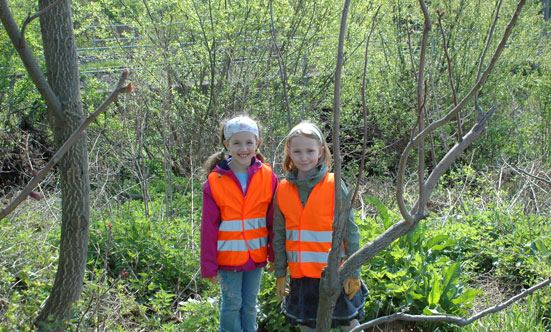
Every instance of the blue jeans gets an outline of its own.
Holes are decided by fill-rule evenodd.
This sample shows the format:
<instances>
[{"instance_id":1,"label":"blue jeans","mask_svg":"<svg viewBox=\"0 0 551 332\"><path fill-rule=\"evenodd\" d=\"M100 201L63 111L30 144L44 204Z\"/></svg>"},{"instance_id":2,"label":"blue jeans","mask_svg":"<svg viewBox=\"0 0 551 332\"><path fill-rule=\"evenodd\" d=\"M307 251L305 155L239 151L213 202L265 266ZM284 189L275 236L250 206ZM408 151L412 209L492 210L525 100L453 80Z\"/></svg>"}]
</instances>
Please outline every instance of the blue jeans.
<instances>
[{"instance_id":1,"label":"blue jeans","mask_svg":"<svg viewBox=\"0 0 551 332\"><path fill-rule=\"evenodd\" d=\"M262 271L262 267L251 271L246 271L236 272L219 270L220 282L222 297L222 301L220 311L220 332L255 332L257 329L257 310L256 306Z\"/></svg>"}]
</instances>

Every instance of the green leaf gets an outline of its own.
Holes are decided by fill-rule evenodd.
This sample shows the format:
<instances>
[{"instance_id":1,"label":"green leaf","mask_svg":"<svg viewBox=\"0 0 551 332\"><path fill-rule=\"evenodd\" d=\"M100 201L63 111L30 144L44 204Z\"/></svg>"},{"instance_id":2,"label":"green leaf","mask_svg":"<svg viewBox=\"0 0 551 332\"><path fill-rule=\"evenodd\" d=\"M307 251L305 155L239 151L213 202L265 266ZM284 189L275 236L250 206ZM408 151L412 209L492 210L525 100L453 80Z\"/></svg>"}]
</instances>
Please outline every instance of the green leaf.
<instances>
[{"instance_id":1,"label":"green leaf","mask_svg":"<svg viewBox=\"0 0 551 332\"><path fill-rule=\"evenodd\" d=\"M411 292L408 292L408 295L412 298L417 300L421 300L425 297L421 294L419 294L413 291L409 291Z\"/></svg>"},{"instance_id":2,"label":"green leaf","mask_svg":"<svg viewBox=\"0 0 551 332\"><path fill-rule=\"evenodd\" d=\"M432 237L428 240L426 245L428 250L429 249L432 248L436 245L440 243L445 242L449 239L449 236L444 234L440 234L442 235L437 235Z\"/></svg>"},{"instance_id":3,"label":"green leaf","mask_svg":"<svg viewBox=\"0 0 551 332\"><path fill-rule=\"evenodd\" d=\"M452 286L456 284L459 278L461 271L461 270L458 263L456 262L447 268L444 273L443 288L443 293L447 293L448 289Z\"/></svg>"},{"instance_id":4,"label":"green leaf","mask_svg":"<svg viewBox=\"0 0 551 332\"><path fill-rule=\"evenodd\" d=\"M469 289L461 294L460 296L456 298L451 301L452 303L457 305L463 303L467 303L473 301L476 297L477 294L481 293L481 290L471 289Z\"/></svg>"},{"instance_id":5,"label":"green leaf","mask_svg":"<svg viewBox=\"0 0 551 332\"><path fill-rule=\"evenodd\" d=\"M425 307L423 310L423 314L429 316L435 315L439 315L440 313L435 309L430 309L429 307Z\"/></svg>"},{"instance_id":6,"label":"green leaf","mask_svg":"<svg viewBox=\"0 0 551 332\"><path fill-rule=\"evenodd\" d=\"M374 205L377 209L383 221L383 224L385 228L389 228L390 227L390 223L391 221L388 212L388 210L384 204L374 196L365 195L364 197L366 201Z\"/></svg>"},{"instance_id":7,"label":"green leaf","mask_svg":"<svg viewBox=\"0 0 551 332\"><path fill-rule=\"evenodd\" d=\"M438 274L434 274L432 280L432 287L430 291L428 301L429 299L429 306L432 307L439 303L441 295L442 295L443 291L443 285L439 278Z\"/></svg>"}]
</instances>

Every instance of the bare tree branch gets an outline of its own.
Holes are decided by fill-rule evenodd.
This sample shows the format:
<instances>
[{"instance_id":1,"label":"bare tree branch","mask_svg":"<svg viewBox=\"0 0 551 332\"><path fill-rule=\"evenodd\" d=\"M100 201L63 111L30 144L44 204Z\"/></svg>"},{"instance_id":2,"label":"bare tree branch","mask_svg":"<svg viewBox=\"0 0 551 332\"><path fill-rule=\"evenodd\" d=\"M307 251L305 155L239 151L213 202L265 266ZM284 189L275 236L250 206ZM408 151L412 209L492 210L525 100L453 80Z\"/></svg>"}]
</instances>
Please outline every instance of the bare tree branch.
<instances>
[{"instance_id":1,"label":"bare tree branch","mask_svg":"<svg viewBox=\"0 0 551 332\"><path fill-rule=\"evenodd\" d=\"M410 222L404 220L394 225L388 229L371 242L365 245L353 255L346 260L340 269L339 274L344 281L351 273L384 249L395 240L413 229L424 216L420 214L415 214L412 218ZM425 189L428 197L430 196L439 179L449 168L449 167L464 150L477 138L485 131L487 119L493 114L493 108L483 120L483 122L475 124L471 130L449 151L431 173L426 182ZM414 205L413 210L417 210L419 204L418 200Z\"/></svg>"},{"instance_id":2,"label":"bare tree branch","mask_svg":"<svg viewBox=\"0 0 551 332\"><path fill-rule=\"evenodd\" d=\"M490 45L490 43L493 37L493 33L497 24L497 23L502 2L502 0L499 0L496 5L494 21L493 22L487 37L486 44L482 54L479 62L479 66L477 74L477 80L479 79L482 71L484 60ZM478 92L475 95L475 110L477 111L479 119L483 114L479 105L478 98Z\"/></svg>"},{"instance_id":3,"label":"bare tree branch","mask_svg":"<svg viewBox=\"0 0 551 332\"><path fill-rule=\"evenodd\" d=\"M423 131L425 126L423 114L424 114L426 102L426 83L424 80L424 76L428 38L429 33L432 27L432 24L429 13L424 0L419 0L420 6L422 10L424 17L423 33L419 61L419 65L417 81L417 94L418 120L419 132ZM418 166L417 170L418 176L418 189L419 199L421 202L427 200L424 188L425 160L424 141L418 145ZM421 209L419 211L422 215L423 205L420 205Z\"/></svg>"},{"instance_id":4,"label":"bare tree branch","mask_svg":"<svg viewBox=\"0 0 551 332\"><path fill-rule=\"evenodd\" d=\"M374 30L375 26L376 19L380 10L381 6L379 6L374 15L372 19L372 25L367 39L366 44L364 59L364 65L362 79L362 84L361 95L362 99L363 121L363 137L361 157L356 184L353 196L352 194L351 202L354 202L358 192L360 183L362 177L365 164L365 156L367 148L367 104L365 95L366 87L367 66L368 60L368 54L370 39Z\"/></svg>"},{"instance_id":5,"label":"bare tree branch","mask_svg":"<svg viewBox=\"0 0 551 332\"><path fill-rule=\"evenodd\" d=\"M37 88L42 97L45 101L49 111L56 119L64 119L63 109L59 99L50 86L40 68L36 59L32 53L32 51L22 40L22 32L20 32L18 26L13 17L7 4L6 0L0 0L0 18L16 50L20 56L27 71L31 79Z\"/></svg>"},{"instance_id":6,"label":"bare tree branch","mask_svg":"<svg viewBox=\"0 0 551 332\"><path fill-rule=\"evenodd\" d=\"M411 221L402 220L391 226L373 240L366 244L347 259L339 269L339 276L343 281L352 275L353 271L361 267L366 262L367 262L397 239L406 234L417 226L418 222L425 216L417 215L413 215Z\"/></svg>"},{"instance_id":7,"label":"bare tree branch","mask_svg":"<svg viewBox=\"0 0 551 332\"><path fill-rule=\"evenodd\" d=\"M51 169L63 156L84 134L85 130L90 124L94 120L102 113L103 113L112 102L117 99L118 95L122 93L126 93L132 91L134 86L131 83L123 87L128 77L128 72L126 69L121 76L117 86L111 94L80 126L57 151L52 158L36 176L32 178L30 182L26 185L16 198L5 208L0 213L0 220L8 215L31 193L33 189L47 174Z\"/></svg>"},{"instance_id":8,"label":"bare tree branch","mask_svg":"<svg viewBox=\"0 0 551 332\"><path fill-rule=\"evenodd\" d=\"M271 33L275 49L276 49L281 78L283 89L285 105L287 113L288 129L290 130L292 127L291 112L289 102L288 100L287 85L286 68L285 63L282 57L281 51L278 44L275 26L273 16L272 0L270 0L270 20Z\"/></svg>"},{"instance_id":9,"label":"bare tree branch","mask_svg":"<svg viewBox=\"0 0 551 332\"><path fill-rule=\"evenodd\" d=\"M453 73L452 69L451 60L448 51L448 45L446 39L446 35L442 23L442 18L446 11L437 10L437 16L440 29L442 35L443 43L443 47L445 55L447 62L448 75L453 98L454 106L458 105L457 104L457 94L453 79ZM460 114L458 111L457 118L457 138L459 142L463 135Z\"/></svg>"},{"instance_id":10,"label":"bare tree branch","mask_svg":"<svg viewBox=\"0 0 551 332\"><path fill-rule=\"evenodd\" d=\"M525 171L526 170L521 169L515 165L511 164L506 161L504 161L506 165L507 165L512 168L512 169L518 173L522 174L540 181L545 183L549 185L551 185L551 181L538 176L534 175L529 172Z\"/></svg>"},{"instance_id":11,"label":"bare tree branch","mask_svg":"<svg viewBox=\"0 0 551 332\"><path fill-rule=\"evenodd\" d=\"M351 330L350 332L358 332L374 326L398 320L424 322L445 322L455 324L459 326L466 326L481 318L490 314L498 312L506 308L515 302L531 294L537 290L551 284L551 278L550 278L512 297L506 301L482 311L466 319L461 317L450 315L436 315L432 316L420 315L410 315L403 312L378 318L363 324Z\"/></svg>"},{"instance_id":12,"label":"bare tree branch","mask_svg":"<svg viewBox=\"0 0 551 332\"><path fill-rule=\"evenodd\" d=\"M25 36L24 36L27 25L29 24L35 19L43 15L62 2L64 0L58 0L57 2L53 3L52 3L38 12L32 16L28 16L26 20L24 22L21 29L20 39L21 47L24 47L26 42L25 40Z\"/></svg>"},{"instance_id":13,"label":"bare tree branch","mask_svg":"<svg viewBox=\"0 0 551 332\"><path fill-rule=\"evenodd\" d=\"M447 123L456 116L458 112L466 106L485 82L492 71L504 48L510 34L517 21L521 11L525 3L525 0L520 0L514 13L504 32L503 36L490 62L476 83L467 95L443 118L432 123L422 131L412 140L408 144L404 149L400 159L398 170L397 186L396 195L400 211L406 221L412 221L411 216L407 209L403 195L404 191L404 177L407 159L412 149L421 144L425 137L433 131ZM422 199L420 202L424 202Z\"/></svg>"},{"instance_id":14,"label":"bare tree branch","mask_svg":"<svg viewBox=\"0 0 551 332\"><path fill-rule=\"evenodd\" d=\"M451 165L464 150L485 131L488 118L493 114L495 108L492 108L481 120L480 122L476 123L468 133L457 142L455 146L451 149L447 153L433 170L427 179L425 186L426 191L428 196L430 196L441 176L448 170Z\"/></svg>"},{"instance_id":15,"label":"bare tree branch","mask_svg":"<svg viewBox=\"0 0 551 332\"><path fill-rule=\"evenodd\" d=\"M344 208L349 204L350 194L347 198L345 206L341 205L342 194L341 181L342 183L340 144L340 113L341 91L341 82L342 70L344 59L344 43L347 20L351 0L345 0L342 12L340 29L339 34L335 74L333 116L333 143L334 165L334 184L335 188L334 205L334 211L332 239L332 250L329 252L327 266L323 271L320 283L320 298L317 315L317 331L330 331L332 316L337 297L340 293L341 288L338 271L338 267L341 262L342 256L342 242L344 237L346 224L346 214Z\"/></svg>"}]
</instances>

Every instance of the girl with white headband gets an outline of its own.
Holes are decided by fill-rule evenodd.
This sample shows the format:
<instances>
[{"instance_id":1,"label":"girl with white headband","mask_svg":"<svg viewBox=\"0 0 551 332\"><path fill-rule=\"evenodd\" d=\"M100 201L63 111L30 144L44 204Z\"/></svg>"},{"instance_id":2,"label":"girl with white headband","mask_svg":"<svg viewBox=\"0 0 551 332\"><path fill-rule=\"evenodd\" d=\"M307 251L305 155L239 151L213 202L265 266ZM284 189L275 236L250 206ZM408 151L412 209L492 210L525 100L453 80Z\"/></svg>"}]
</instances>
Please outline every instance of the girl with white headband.
<instances>
[{"instance_id":1,"label":"girl with white headband","mask_svg":"<svg viewBox=\"0 0 551 332\"><path fill-rule=\"evenodd\" d=\"M261 142L259 125L248 116L238 116L222 123L220 131L220 142L225 150L209 157L204 166L206 178L203 190L203 203L201 233L201 275L215 284L220 283L222 296L219 331L244 331L251 332L257 330L257 299L263 267L267 266L267 260L273 262L273 251L271 246L273 217L272 199L277 186L277 178L268 164L264 163L264 158L257 150Z\"/></svg>"},{"instance_id":2,"label":"girl with white headband","mask_svg":"<svg viewBox=\"0 0 551 332\"><path fill-rule=\"evenodd\" d=\"M279 300L283 300L282 307L284 314L291 325L298 325L301 331L315 331L319 296L319 287L322 269L327 265L328 252L331 248L334 200L334 174L329 172L331 156L328 146L319 128L313 123L303 122L293 128L286 137L283 167L288 174L280 183L274 197L274 234L273 245L275 256L276 294ZM367 289L360 279L360 269L356 269L352 278L346 280L333 312L332 328L338 326L344 331L348 331L359 325L359 321L365 314L363 310ZM358 250L360 238L358 228L354 221L354 215L351 211L348 219L344 241L345 255L349 256ZM346 186L342 183L343 198L347 195ZM287 271L290 271L290 283L287 289Z\"/></svg>"}]
</instances>

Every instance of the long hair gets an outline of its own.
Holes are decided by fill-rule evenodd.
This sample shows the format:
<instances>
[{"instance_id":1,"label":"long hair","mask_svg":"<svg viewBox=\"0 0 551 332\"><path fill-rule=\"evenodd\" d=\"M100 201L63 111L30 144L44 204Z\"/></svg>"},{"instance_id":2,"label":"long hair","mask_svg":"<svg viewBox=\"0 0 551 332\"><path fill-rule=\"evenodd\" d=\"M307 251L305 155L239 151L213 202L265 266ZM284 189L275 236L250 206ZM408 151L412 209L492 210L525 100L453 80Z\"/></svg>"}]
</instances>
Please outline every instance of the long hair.
<instances>
[{"instance_id":1,"label":"long hair","mask_svg":"<svg viewBox=\"0 0 551 332\"><path fill-rule=\"evenodd\" d=\"M318 132L322 134L321 142L319 137L312 131L307 129L300 129L293 132L292 134L287 136L284 147L284 154L283 169L287 172L293 172L296 168L290 157L290 150L289 146L292 139L299 136L303 136L317 140L319 142L323 152L318 162L318 165L325 164L330 170L331 162L331 153L328 146L326 141L320 129L313 123L308 121L304 121L300 124L307 124L312 126L318 130Z\"/></svg>"},{"instance_id":2,"label":"long hair","mask_svg":"<svg viewBox=\"0 0 551 332\"><path fill-rule=\"evenodd\" d=\"M227 158L228 154L226 148L224 144L225 139L224 134L224 128L227 122L234 117L224 119L220 122L219 135L219 143L223 150L212 154L207 158L203 166L201 174L202 179L206 182L208 176L213 170L217 165ZM262 127L258 122L247 115L237 115L248 117L252 120L256 122L259 129L259 136L262 136ZM261 153L257 151L256 158L262 162L266 161L264 157ZM261 143L261 137L257 137L259 147Z\"/></svg>"}]
</instances>

